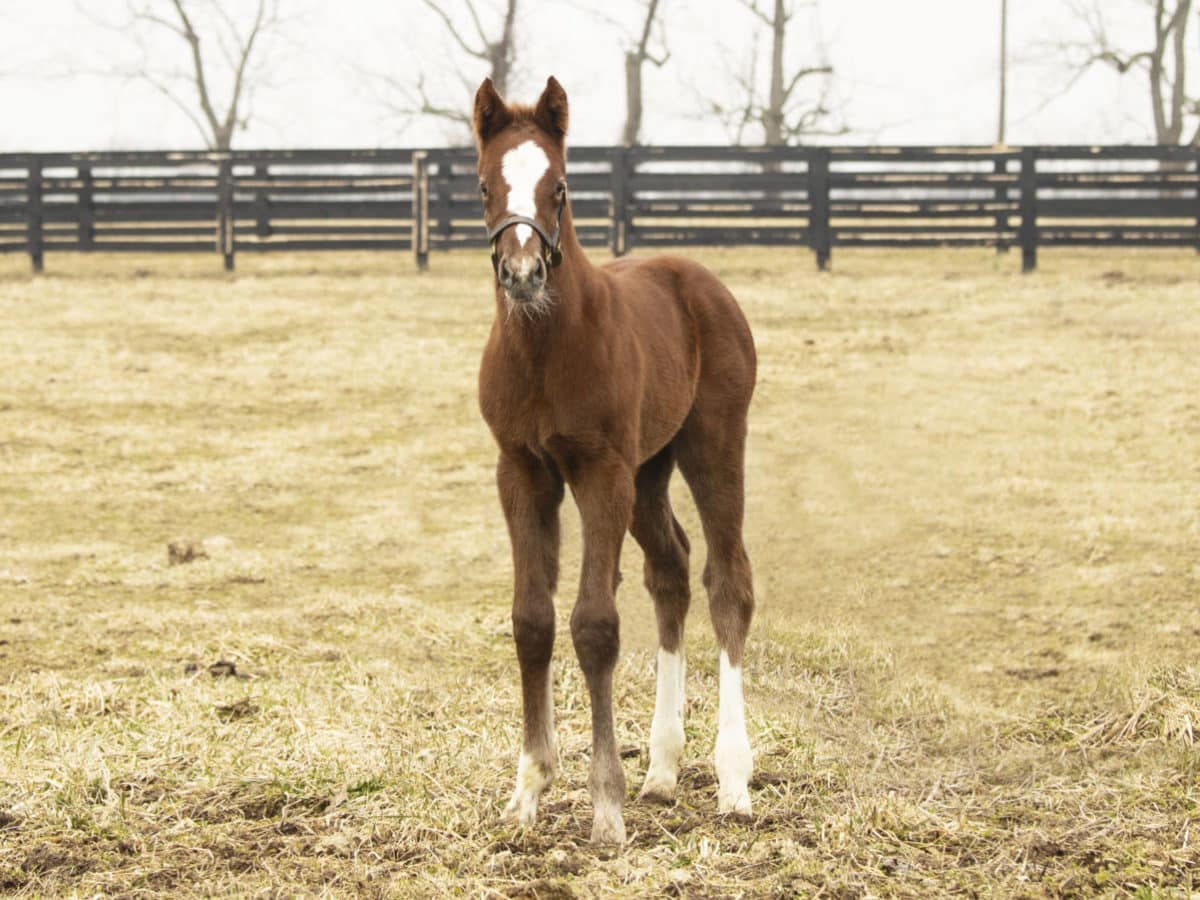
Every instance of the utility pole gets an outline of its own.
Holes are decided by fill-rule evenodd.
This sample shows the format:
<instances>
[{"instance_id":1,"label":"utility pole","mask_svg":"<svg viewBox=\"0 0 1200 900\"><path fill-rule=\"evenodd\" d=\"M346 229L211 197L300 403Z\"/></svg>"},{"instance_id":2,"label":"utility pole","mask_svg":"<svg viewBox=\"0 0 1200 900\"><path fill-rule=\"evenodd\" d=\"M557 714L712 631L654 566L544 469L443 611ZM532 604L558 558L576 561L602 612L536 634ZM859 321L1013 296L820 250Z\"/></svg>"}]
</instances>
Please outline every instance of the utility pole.
<instances>
[{"instance_id":1,"label":"utility pole","mask_svg":"<svg viewBox=\"0 0 1200 900\"><path fill-rule=\"evenodd\" d=\"M1000 40L999 89L999 110L997 139L996 144L1003 147L1006 143L1006 95L1007 73L1007 16L1008 0L1000 0L1001 11Z\"/></svg>"}]
</instances>

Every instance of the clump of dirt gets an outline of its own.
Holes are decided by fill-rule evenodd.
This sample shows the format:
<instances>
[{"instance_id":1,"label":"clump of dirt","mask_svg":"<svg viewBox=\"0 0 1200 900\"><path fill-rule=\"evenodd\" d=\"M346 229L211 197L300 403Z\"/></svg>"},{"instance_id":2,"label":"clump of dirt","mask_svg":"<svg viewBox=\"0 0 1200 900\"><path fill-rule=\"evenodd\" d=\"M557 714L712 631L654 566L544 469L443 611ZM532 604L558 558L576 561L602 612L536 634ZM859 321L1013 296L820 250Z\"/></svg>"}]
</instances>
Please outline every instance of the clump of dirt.
<instances>
[{"instance_id":1,"label":"clump of dirt","mask_svg":"<svg viewBox=\"0 0 1200 900\"><path fill-rule=\"evenodd\" d=\"M196 560L209 558L209 553L202 542L186 539L178 539L167 543L168 565L173 566L190 563Z\"/></svg>"},{"instance_id":2,"label":"clump of dirt","mask_svg":"<svg viewBox=\"0 0 1200 900\"><path fill-rule=\"evenodd\" d=\"M231 677L245 680L251 678L249 674L239 671L236 664L229 660L219 660L206 667L206 671L214 678ZM189 661L184 664L184 675L196 675L201 669L201 665L194 661Z\"/></svg>"},{"instance_id":3,"label":"clump of dirt","mask_svg":"<svg viewBox=\"0 0 1200 900\"><path fill-rule=\"evenodd\" d=\"M216 710L218 717L225 721L231 721L251 717L259 711L259 707L253 704L249 698L245 697L231 704L217 706Z\"/></svg>"},{"instance_id":4,"label":"clump of dirt","mask_svg":"<svg viewBox=\"0 0 1200 900\"><path fill-rule=\"evenodd\" d=\"M208 667L209 674L214 677L246 677L238 672L234 662L225 660L219 660Z\"/></svg>"}]
</instances>

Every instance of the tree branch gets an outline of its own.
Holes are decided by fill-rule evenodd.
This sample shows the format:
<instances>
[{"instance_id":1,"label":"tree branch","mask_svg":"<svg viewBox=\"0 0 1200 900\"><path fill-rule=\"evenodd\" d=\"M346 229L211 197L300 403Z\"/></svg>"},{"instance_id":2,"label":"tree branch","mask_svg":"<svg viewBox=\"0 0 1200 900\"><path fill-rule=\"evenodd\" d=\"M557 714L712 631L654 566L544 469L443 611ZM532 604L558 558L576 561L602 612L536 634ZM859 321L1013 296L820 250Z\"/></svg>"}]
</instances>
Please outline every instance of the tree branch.
<instances>
[{"instance_id":1,"label":"tree branch","mask_svg":"<svg viewBox=\"0 0 1200 900\"><path fill-rule=\"evenodd\" d=\"M481 50L476 49L467 44L449 17L434 0L423 0L424 4L441 18L450 34L463 51L476 58L487 61L489 57L486 47L487 42L485 37L485 48ZM473 7L471 7L472 13L474 13Z\"/></svg>"},{"instance_id":2,"label":"tree branch","mask_svg":"<svg viewBox=\"0 0 1200 900\"><path fill-rule=\"evenodd\" d=\"M170 101L187 116L200 133L208 149L212 150L216 149L213 133L195 113L191 106L174 93L164 81L160 81L159 77L148 71L143 70L137 73L137 77L144 81Z\"/></svg>"},{"instance_id":3,"label":"tree branch","mask_svg":"<svg viewBox=\"0 0 1200 900\"><path fill-rule=\"evenodd\" d=\"M799 69L793 76L782 92L785 104L795 88L802 79L809 76L819 74L831 75L834 71L831 65L822 65L821 66L807 67Z\"/></svg>"},{"instance_id":4,"label":"tree branch","mask_svg":"<svg viewBox=\"0 0 1200 900\"><path fill-rule=\"evenodd\" d=\"M626 26L623 22L603 10L577 0L560 0L566 5L602 21L621 32L622 37L630 44L635 43L635 36Z\"/></svg>"},{"instance_id":5,"label":"tree branch","mask_svg":"<svg viewBox=\"0 0 1200 900\"><path fill-rule=\"evenodd\" d=\"M416 103L405 106L392 106L393 111L400 115L413 116L426 116L447 119L470 127L472 118L457 107L448 107L440 106L433 102L428 95L425 88L425 79L422 75L418 77L416 89L417 99ZM394 79L387 79L394 83Z\"/></svg>"},{"instance_id":6,"label":"tree branch","mask_svg":"<svg viewBox=\"0 0 1200 900\"><path fill-rule=\"evenodd\" d=\"M474 4L471 0L464 0L466 6L470 14L476 29L477 33L486 47L489 43L488 38L482 24Z\"/></svg>"},{"instance_id":7,"label":"tree branch","mask_svg":"<svg viewBox=\"0 0 1200 900\"><path fill-rule=\"evenodd\" d=\"M649 0L641 38L636 49L636 53L640 59L647 59L647 47L659 0Z\"/></svg>"},{"instance_id":8,"label":"tree branch","mask_svg":"<svg viewBox=\"0 0 1200 900\"><path fill-rule=\"evenodd\" d=\"M250 32L244 44L231 92L231 97L224 125L226 134L232 134L232 130L238 122L237 114L243 90L244 81L247 65L252 53L254 45L260 33L265 21L266 5L267 0L259 0L255 19Z\"/></svg>"},{"instance_id":9,"label":"tree branch","mask_svg":"<svg viewBox=\"0 0 1200 900\"><path fill-rule=\"evenodd\" d=\"M202 111L210 126L214 137L219 134L220 124L211 102L200 47L200 39L184 6L182 0L171 0L180 21L183 37L190 47L195 85Z\"/></svg>"},{"instance_id":10,"label":"tree branch","mask_svg":"<svg viewBox=\"0 0 1200 900\"><path fill-rule=\"evenodd\" d=\"M741 5L753 14L769 27L774 27L774 19L758 8L757 0L737 0Z\"/></svg>"}]
</instances>

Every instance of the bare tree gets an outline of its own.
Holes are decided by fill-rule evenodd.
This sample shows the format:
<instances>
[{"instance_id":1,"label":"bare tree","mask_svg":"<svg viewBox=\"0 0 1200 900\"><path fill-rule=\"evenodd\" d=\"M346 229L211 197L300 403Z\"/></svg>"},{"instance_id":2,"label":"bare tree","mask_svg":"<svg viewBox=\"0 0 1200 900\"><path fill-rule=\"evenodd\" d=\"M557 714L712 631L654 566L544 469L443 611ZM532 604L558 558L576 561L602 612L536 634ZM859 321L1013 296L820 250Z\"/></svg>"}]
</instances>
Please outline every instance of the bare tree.
<instances>
[{"instance_id":1,"label":"bare tree","mask_svg":"<svg viewBox=\"0 0 1200 900\"><path fill-rule=\"evenodd\" d=\"M1120 40L1113 40L1103 7L1098 0L1072 2L1072 8L1088 29L1087 40L1063 46L1071 55L1073 65L1079 73L1098 65L1110 67L1121 75L1136 71L1144 73L1147 78L1156 143L1200 145L1200 90L1190 89L1187 82L1188 36L1193 0L1140 0L1148 14L1147 24L1152 26L1147 41L1140 43L1131 42L1128 34L1122 34Z\"/></svg>"},{"instance_id":2,"label":"bare tree","mask_svg":"<svg viewBox=\"0 0 1200 900\"><path fill-rule=\"evenodd\" d=\"M462 0L474 34L462 28L445 9L446 4L432 0L423 0L424 4L440 19L447 33L462 51L472 58L486 64L483 74L490 78L501 97L507 95L511 77L516 61L515 27L517 12L517 0L506 0L501 21L495 33L491 33L485 28L480 11L474 0ZM419 75L414 87L390 75L378 76L403 99L399 102L388 102L393 111L406 118L425 117L445 120L471 128L470 99L477 87L480 77L473 78L459 71L458 76L465 100L440 101L430 96L424 72Z\"/></svg>"},{"instance_id":3,"label":"bare tree","mask_svg":"<svg viewBox=\"0 0 1200 900\"><path fill-rule=\"evenodd\" d=\"M830 83L834 68L825 62L788 69L785 59L786 41L797 7L783 0L765 0L771 3L770 11L760 6L759 0L737 0L770 30L772 46L769 75L765 101L759 83L758 65L759 59L757 34L754 38L746 72L734 76L743 98L732 105L710 99L709 110L722 119L735 135L735 142L740 144L746 128L752 124L761 127L764 145L772 146L796 143L809 136L846 133L846 127L835 123L835 115L829 99ZM804 84L817 79L820 84L815 94L802 90ZM813 7L815 1L802 5Z\"/></svg>"},{"instance_id":4,"label":"bare tree","mask_svg":"<svg viewBox=\"0 0 1200 900\"><path fill-rule=\"evenodd\" d=\"M644 0L639 28L636 33L622 21L606 11L607 2L582 2L578 0L567 0L568 5L613 27L621 33L625 46L623 57L626 94L626 117L621 129L620 142L629 147L639 142L644 109L642 83L644 66L647 61L660 68L667 62L670 56L660 15L661 0ZM650 51L652 37L662 50L657 56Z\"/></svg>"},{"instance_id":5,"label":"bare tree","mask_svg":"<svg viewBox=\"0 0 1200 900\"><path fill-rule=\"evenodd\" d=\"M670 54L660 33L660 42L663 46L662 54L656 57L649 52L649 44L651 33L659 6L659 0L648 0L640 38L635 45L625 52L626 117L622 133L622 143L630 147L638 142L641 130L643 111L642 75L644 64L649 61L659 68L666 63Z\"/></svg>"},{"instance_id":6,"label":"bare tree","mask_svg":"<svg viewBox=\"0 0 1200 900\"><path fill-rule=\"evenodd\" d=\"M230 150L237 131L246 127L251 117L252 95L255 84L254 63L268 34L279 27L278 0L254 0L253 5L231 0L141 0L129 3L133 38L142 47L142 61L132 74L145 81L187 115L203 136L210 150ZM146 43L150 33L174 34L184 52L185 63L163 66L154 65ZM212 70L223 67L225 71L218 79L224 82L226 100L221 104ZM232 10L236 8L240 13L249 8L250 15L235 16ZM203 27L197 14L198 7L208 27Z\"/></svg>"}]
</instances>

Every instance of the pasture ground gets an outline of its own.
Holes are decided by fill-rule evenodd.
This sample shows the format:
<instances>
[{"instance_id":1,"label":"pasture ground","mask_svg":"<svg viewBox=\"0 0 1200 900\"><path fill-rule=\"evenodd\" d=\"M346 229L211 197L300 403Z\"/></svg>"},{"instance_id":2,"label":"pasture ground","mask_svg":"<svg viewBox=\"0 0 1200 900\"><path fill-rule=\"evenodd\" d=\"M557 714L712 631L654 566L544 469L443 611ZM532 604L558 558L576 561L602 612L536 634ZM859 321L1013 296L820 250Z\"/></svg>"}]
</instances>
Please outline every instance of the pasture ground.
<instances>
[{"instance_id":1,"label":"pasture ground","mask_svg":"<svg viewBox=\"0 0 1200 900\"><path fill-rule=\"evenodd\" d=\"M561 767L536 829L522 833L498 820L514 774L520 727L509 619L509 550L492 482L494 449L474 405L477 360L492 314L484 255L436 256L423 276L402 256L241 257L237 275L217 273L215 258L50 257L45 277L30 278L25 258L0 259L0 892L23 896L828 896L1186 896L1200 891L1200 391L1200 258L1188 253L1045 253L1038 273L1021 277L1016 256L981 252L837 253L833 273L818 275L807 252L740 250L698 253L740 296L758 340L761 380L751 418L747 531L760 605L747 660L749 724L757 758L753 822L718 820L711 763L716 707L715 653L699 578L704 546L686 490L676 483L677 508L694 542L686 759L676 806L626 805L630 845L617 854L588 847L587 703L565 628L580 560L576 514L566 503L556 694ZM617 721L631 793L640 785L654 694L652 617L634 542L625 545ZM202 541L208 557L168 566L169 540Z\"/></svg>"}]
</instances>

